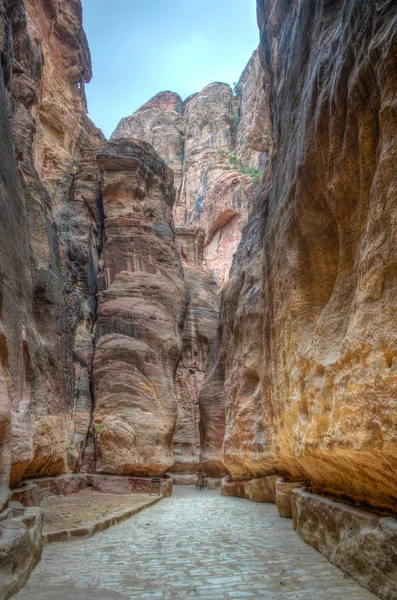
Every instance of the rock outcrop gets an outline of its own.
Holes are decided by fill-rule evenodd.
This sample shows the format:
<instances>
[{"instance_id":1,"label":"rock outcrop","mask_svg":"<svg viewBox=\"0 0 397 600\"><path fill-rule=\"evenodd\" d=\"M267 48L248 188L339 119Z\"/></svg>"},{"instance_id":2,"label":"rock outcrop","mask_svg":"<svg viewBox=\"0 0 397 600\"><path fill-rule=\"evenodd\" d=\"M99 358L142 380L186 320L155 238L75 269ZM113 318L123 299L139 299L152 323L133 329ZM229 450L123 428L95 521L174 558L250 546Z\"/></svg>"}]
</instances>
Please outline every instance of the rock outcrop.
<instances>
[{"instance_id":1,"label":"rock outcrop","mask_svg":"<svg viewBox=\"0 0 397 600\"><path fill-rule=\"evenodd\" d=\"M254 188L259 178L259 172L266 164L271 146L265 93L262 84L262 69L257 50L249 62L237 86L235 95L229 85L222 83L213 83L183 102L179 96L171 92L161 92L131 116L121 121L112 137L136 137L150 143L159 154L174 171L177 191L177 201L174 209L175 223L181 226L188 225L201 228L204 232L204 257L206 267L220 287L228 279L233 257L241 238L241 232L253 207Z\"/></svg>"},{"instance_id":2,"label":"rock outcrop","mask_svg":"<svg viewBox=\"0 0 397 600\"><path fill-rule=\"evenodd\" d=\"M174 453L174 463L172 467L172 472L187 473L194 473L200 465L200 438L199 425L200 421L199 400L199 394L204 378L209 349L215 334L219 310L219 292L218 287L210 274L203 269L204 232L200 229L193 226L181 226L176 228L176 241L181 256L188 299L184 323L182 355L176 372L175 381L178 404L177 424L173 439Z\"/></svg>"},{"instance_id":3,"label":"rock outcrop","mask_svg":"<svg viewBox=\"0 0 397 600\"><path fill-rule=\"evenodd\" d=\"M259 195L256 205L243 232L243 238L235 256L231 278L224 287L221 294L220 315L215 338L210 351L205 378L199 396L201 420L201 457L204 470L212 476L221 477L229 473L235 478L254 479L274 472L268 466L264 470L263 403L260 383L263 355L263 314L261 290L263 261L261 248L260 225L261 204Z\"/></svg>"},{"instance_id":4,"label":"rock outcrop","mask_svg":"<svg viewBox=\"0 0 397 600\"><path fill-rule=\"evenodd\" d=\"M236 88L236 96L227 84L213 83L183 102L179 96L171 92L160 92L132 115L122 120L113 135L112 140L135 137L150 143L175 174L177 194L174 215L177 226L177 241L183 264L189 299L183 333L183 353L176 375L176 384L178 400L178 421L174 439L175 463L172 468L174 472L192 472L199 464L199 432L200 414L198 398L203 382L208 353L215 334L219 302L215 282L221 287L228 278L233 259L241 237L241 231L253 209L254 191L257 187L260 172L269 162L268 157L271 151L268 111L262 84L262 69L257 50L249 62ZM222 431L213 420L213 414L222 403L218 399L223 393L223 381L221 377L218 383L212 381L206 388L208 415L202 407L203 429L209 428L209 435L217 436L221 447L223 439ZM218 364L218 344L213 348L210 361L211 369ZM224 467L212 470L206 460L207 471L218 477L227 473Z\"/></svg>"},{"instance_id":5,"label":"rock outcrop","mask_svg":"<svg viewBox=\"0 0 397 600\"><path fill-rule=\"evenodd\" d=\"M196 469L200 461L200 413L198 397L201 392L208 355L215 334L219 303L216 283L222 286L227 279L241 236L241 232L253 207L254 195L260 172L269 162L268 157L271 151L271 140L267 105L262 83L262 69L257 50L249 62L236 88L236 96L227 84L213 83L183 102L177 94L170 92L159 93L132 115L122 120L113 135L112 140L135 137L150 143L175 174L177 194L174 215L177 226L177 242L184 269L184 276L189 298L184 324L183 351L176 374L176 389L178 400L178 417L174 440L175 463L171 469L175 472L189 473ZM218 447L223 445L223 433L214 420L214 413L222 404L224 382L221 376L217 382L212 380L203 392L201 425L203 438L214 436L218 438ZM227 473L224 466L211 468L205 457L205 447L201 447L207 473L218 477ZM212 350L209 366L212 371L219 363L219 340Z\"/></svg>"},{"instance_id":6,"label":"rock outcrop","mask_svg":"<svg viewBox=\"0 0 397 600\"><path fill-rule=\"evenodd\" d=\"M232 277L223 291L216 352L218 365L209 367L202 391L202 413L204 434L203 459L241 479L284 473L292 480L310 482L311 489L380 512L395 514L396 483L395 353L395 315L393 294L396 285L393 222L395 174L392 164L397 139L393 114L395 99L395 64L397 8L394 2L364 3L352 0L342 3L300 3L258 0L261 37L260 56L265 72L264 83L268 94L274 146L269 176L265 176L252 219L246 228L232 270ZM215 403L209 402L211 388L216 390ZM259 235L251 247L252 236Z\"/></svg>"},{"instance_id":7,"label":"rock outcrop","mask_svg":"<svg viewBox=\"0 0 397 600\"><path fill-rule=\"evenodd\" d=\"M97 248L100 243L97 224L99 220L97 205L99 198L98 176L91 168L94 152L102 137L87 117L84 84L91 76L91 62L87 43L82 27L81 4L71 0L41 4L31 0L27 2L10 2L7 13L13 48L12 80L10 84L13 141L25 198L24 215L27 231L19 234L30 247L31 293L29 316L30 322L24 326L23 348L19 351L22 382L16 387L21 390L13 402L12 449L12 485L18 484L22 478L61 473L79 465L90 421L90 408L85 408L84 425L75 427L74 422L81 399L76 398L73 410L73 396L79 395L74 384L73 353L77 358L82 354L78 345L89 346L95 308Z\"/></svg>"},{"instance_id":8,"label":"rock outcrop","mask_svg":"<svg viewBox=\"0 0 397 600\"><path fill-rule=\"evenodd\" d=\"M13 519L13 511L8 507L9 485L16 486L26 477L65 473L70 467L68 447L74 452L73 468L77 468L90 422L90 407L77 445L73 434L76 412L73 408L74 382L73 356L77 356L79 340L76 331L84 321L82 337L88 338L95 311L95 267L97 247L97 213L90 210L99 201L99 184L96 171L89 171L101 135L87 118L83 83L91 78L91 68L88 47L82 27L80 2L69 0L40 3L32 0L0 2L0 40L1 62L0 85L1 170L0 199L1 204L0 241L0 397L0 543L2 547L1 568L6 570L6 582L1 581L1 597L7 597L23 584L41 553L41 515ZM89 317L86 321L81 317L86 303Z\"/></svg>"},{"instance_id":9,"label":"rock outcrop","mask_svg":"<svg viewBox=\"0 0 397 600\"><path fill-rule=\"evenodd\" d=\"M104 202L106 243L102 252L96 346L94 361L95 431L98 450L97 470L106 473L152 475L161 475L173 464L172 443L177 414L174 375L181 354L183 321L186 299L183 271L176 245L172 215L172 208L175 198L172 172L148 144L137 140L121 138L110 142L100 148L97 155L101 176L101 185Z\"/></svg>"},{"instance_id":10,"label":"rock outcrop","mask_svg":"<svg viewBox=\"0 0 397 600\"><path fill-rule=\"evenodd\" d=\"M178 196L182 178L184 134L185 123L183 115L183 103L179 95L172 92L160 92L132 115L121 120L111 139L124 138L136 138L150 143L159 155L174 172L174 185Z\"/></svg>"}]
</instances>

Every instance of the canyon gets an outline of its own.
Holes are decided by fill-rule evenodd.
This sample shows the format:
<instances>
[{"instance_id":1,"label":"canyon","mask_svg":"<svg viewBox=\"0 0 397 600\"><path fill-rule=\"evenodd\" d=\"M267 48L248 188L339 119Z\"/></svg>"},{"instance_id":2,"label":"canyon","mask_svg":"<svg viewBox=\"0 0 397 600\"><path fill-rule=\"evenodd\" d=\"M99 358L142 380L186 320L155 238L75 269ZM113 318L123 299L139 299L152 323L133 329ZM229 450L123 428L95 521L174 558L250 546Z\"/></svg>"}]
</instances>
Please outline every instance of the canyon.
<instances>
[{"instance_id":1,"label":"canyon","mask_svg":"<svg viewBox=\"0 0 397 600\"><path fill-rule=\"evenodd\" d=\"M108 142L88 117L85 89L93 73L80 0L0 0L0 203L0 600L11 597L25 582L41 554L41 508L17 504L31 480L62 486L63 476L100 486L136 486L152 476L186 482L200 468L221 487L221 493L259 502L276 502L280 515L291 519L299 536L380 598L397 599L397 472L395 207L397 5L393 2L257 0L260 41L235 88L216 81L185 100L173 91L160 92L119 124Z\"/></svg>"}]
</instances>

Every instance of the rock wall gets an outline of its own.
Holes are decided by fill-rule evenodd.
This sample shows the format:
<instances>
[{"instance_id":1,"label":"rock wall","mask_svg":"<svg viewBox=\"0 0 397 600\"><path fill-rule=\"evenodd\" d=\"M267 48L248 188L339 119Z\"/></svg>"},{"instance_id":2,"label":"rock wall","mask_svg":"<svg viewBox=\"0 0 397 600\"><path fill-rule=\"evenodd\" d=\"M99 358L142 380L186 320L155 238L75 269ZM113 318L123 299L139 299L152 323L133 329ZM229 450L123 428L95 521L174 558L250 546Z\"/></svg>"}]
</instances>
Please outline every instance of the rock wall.
<instances>
[{"instance_id":1,"label":"rock wall","mask_svg":"<svg viewBox=\"0 0 397 600\"><path fill-rule=\"evenodd\" d=\"M1 172L0 197L2 218L0 224L0 363L0 494L2 565L6 570L6 580L0 594L4 599L23 584L41 553L41 511L31 528L13 522L13 509L7 507L10 485L17 485L24 477L58 474L68 470L68 434L74 418L73 405L74 382L73 354L84 294L79 290L89 270L89 252L84 249L78 259L72 246L79 236L85 242L96 225L93 215L83 227L73 210L73 218L59 223L57 209L79 197L84 188L91 190L96 202L95 175L88 176L86 159L79 168L78 163L84 152L91 152L101 135L87 119L83 83L90 78L90 62L88 49L81 25L81 6L79 2L68 0L42 3L18 0L0 2L0 41L1 63L0 84ZM96 292L93 286L87 295L94 310ZM88 213L88 196L83 196L80 203ZM10 563L17 563L10 572ZM72 74L74 66L80 73Z\"/></svg>"},{"instance_id":2,"label":"rock wall","mask_svg":"<svg viewBox=\"0 0 397 600\"><path fill-rule=\"evenodd\" d=\"M203 269L204 231L193 226L178 226L176 230L176 240L182 261L188 301L184 322L182 355L176 372L175 381L178 406L177 423L173 439L174 457L173 472L186 473L195 473L200 465L200 438L199 425L200 421L199 400L199 393L203 382L209 349L215 334L219 308L219 292L218 287L210 274Z\"/></svg>"},{"instance_id":3,"label":"rock wall","mask_svg":"<svg viewBox=\"0 0 397 600\"><path fill-rule=\"evenodd\" d=\"M172 172L148 144L137 140L121 138L107 143L99 149L97 157L101 175L102 196L104 200L106 241L101 258L101 271L95 357L94 358L95 432L98 451L97 471L107 473L153 475L162 475L173 464L172 443L177 414L174 375L181 354L183 321L186 304L186 294L182 267L175 240L172 212L175 195Z\"/></svg>"},{"instance_id":4,"label":"rock wall","mask_svg":"<svg viewBox=\"0 0 397 600\"><path fill-rule=\"evenodd\" d=\"M25 198L24 217L27 222L27 232L22 237L29 246L30 258L24 262L31 272L30 323L24 327L23 347L20 351L21 383L13 404L11 485L17 485L22 478L56 474L78 466L90 421L90 409L86 406L83 426L76 425L79 399L73 397L79 394L74 383L73 356L79 358L81 345L90 345L90 334L95 312L95 274L99 241L97 204L99 200L98 177L92 167L94 152L102 137L87 117L83 83L91 78L90 55L81 22L81 2L67 0L43 4L31 1L8 3L8 21L12 38L12 80L10 84L10 108L14 148Z\"/></svg>"},{"instance_id":5,"label":"rock wall","mask_svg":"<svg viewBox=\"0 0 397 600\"><path fill-rule=\"evenodd\" d=\"M263 182L258 201L258 228L247 225L231 277L223 292L218 340L218 365L209 367L202 394L203 458L229 471L236 478L262 477L279 471L294 480L307 480L312 489L376 511L395 514L396 480L395 345L395 291L394 206L396 137L394 111L397 6L394 2L364 3L354 0L343 2L289 2L257 0L261 37L260 52L269 102L274 147L269 177ZM219 391L216 403L209 405L211 384ZM250 251L251 237L257 229L260 237Z\"/></svg>"},{"instance_id":6,"label":"rock wall","mask_svg":"<svg viewBox=\"0 0 397 600\"><path fill-rule=\"evenodd\" d=\"M210 383L203 392L201 418L198 398L203 384L208 354L215 334L219 305L217 284L221 286L227 281L234 256L239 244L242 230L253 208L254 192L258 187L259 176L269 163L272 144L266 98L262 83L263 74L257 50L250 60L235 90L235 95L228 84L213 83L183 102L177 94L170 92L159 93L132 115L122 120L113 135L112 140L135 137L150 143L174 172L177 194L174 215L177 226L177 242L182 261L188 296L188 305L184 323L183 348L175 379L178 404L178 416L174 439L174 472L188 473L194 471L200 463L200 426L218 439L218 445L222 446L223 434L212 418L222 403L224 384L222 377ZM218 340L208 363L213 371L221 360L217 351L221 345ZM228 473L224 467L211 469L206 460L206 471L217 476Z\"/></svg>"},{"instance_id":7,"label":"rock wall","mask_svg":"<svg viewBox=\"0 0 397 600\"><path fill-rule=\"evenodd\" d=\"M131 116L123 118L110 139L125 138L136 138L150 143L159 155L174 172L174 185L178 196L182 178L184 134L185 120L182 114L183 110L183 103L179 95L172 92L161 92L149 101Z\"/></svg>"},{"instance_id":8,"label":"rock wall","mask_svg":"<svg viewBox=\"0 0 397 600\"><path fill-rule=\"evenodd\" d=\"M215 338L210 350L204 381L200 391L199 402L201 421L201 458L204 470L211 476L222 477L229 472L236 478L252 479L263 475L265 440L263 436L263 423L264 413L260 382L263 356L263 309L261 296L263 260L261 245L261 198L259 194L256 204L243 231L243 238L234 259L231 277L221 292L220 313ZM263 177L262 185L266 187L267 171Z\"/></svg>"},{"instance_id":9,"label":"rock wall","mask_svg":"<svg viewBox=\"0 0 397 600\"><path fill-rule=\"evenodd\" d=\"M162 91L131 116L121 121L112 137L136 137L152 144L154 148L174 171L177 197L174 213L176 225L200 227L204 232L204 251L205 267L220 286L228 279L233 257L241 238L241 232L253 207L254 191L260 172L266 164L271 147L266 99L262 84L262 69L257 50L250 60L237 86L235 95L229 85L222 83L213 83L183 102L176 93Z\"/></svg>"}]
</instances>

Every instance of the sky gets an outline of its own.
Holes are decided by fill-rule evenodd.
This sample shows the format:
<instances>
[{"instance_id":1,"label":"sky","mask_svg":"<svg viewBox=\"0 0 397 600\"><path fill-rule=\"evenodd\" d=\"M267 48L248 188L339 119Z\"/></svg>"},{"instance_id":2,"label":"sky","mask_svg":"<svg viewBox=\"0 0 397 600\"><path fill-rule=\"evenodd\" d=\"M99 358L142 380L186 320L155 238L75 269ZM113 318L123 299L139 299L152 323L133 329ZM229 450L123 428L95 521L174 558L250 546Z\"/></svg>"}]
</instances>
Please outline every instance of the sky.
<instances>
[{"instance_id":1,"label":"sky","mask_svg":"<svg viewBox=\"0 0 397 600\"><path fill-rule=\"evenodd\" d=\"M166 90L175 91L185 98L215 81L223 81L231 85L238 80L252 53L260 42L256 18L256 0L83 0L83 24L89 41L93 65L93 79L86 89L90 117L108 138L116 127L120 119L131 114L158 92Z\"/></svg>"}]
</instances>

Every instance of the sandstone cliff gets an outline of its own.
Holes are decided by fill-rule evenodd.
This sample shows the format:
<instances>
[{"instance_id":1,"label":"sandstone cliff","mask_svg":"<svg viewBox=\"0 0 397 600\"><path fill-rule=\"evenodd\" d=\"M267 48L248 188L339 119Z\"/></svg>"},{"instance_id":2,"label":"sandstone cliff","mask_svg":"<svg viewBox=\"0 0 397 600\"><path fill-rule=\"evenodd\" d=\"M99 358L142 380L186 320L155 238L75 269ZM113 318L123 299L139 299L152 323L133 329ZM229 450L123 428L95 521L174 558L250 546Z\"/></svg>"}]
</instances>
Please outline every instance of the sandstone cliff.
<instances>
[{"instance_id":1,"label":"sandstone cliff","mask_svg":"<svg viewBox=\"0 0 397 600\"><path fill-rule=\"evenodd\" d=\"M364 3L352 0L342 3L301 3L257 0L261 35L260 56L264 67L274 141L270 183L259 194L258 214L260 236L248 269L249 245L256 228L247 227L232 277L223 292L217 366L209 369L203 391L215 381L219 394L214 408L202 397L203 428L211 429L211 409L218 424L212 436L204 432L203 457L227 469L237 479L282 472L296 480L306 480L313 490L381 511L395 513L396 480L395 359L393 292L395 288L393 228L393 190L396 184L392 164L397 141L394 118L396 30L397 8L394 2Z\"/></svg>"},{"instance_id":2,"label":"sandstone cliff","mask_svg":"<svg viewBox=\"0 0 397 600\"><path fill-rule=\"evenodd\" d=\"M171 92L161 92L131 116L121 121L112 137L132 136L149 142L174 171L177 191L177 198L174 214L176 224L200 227L205 233L203 254L206 268L221 287L228 278L233 258L241 238L241 232L253 207L254 189L265 166L271 149L271 140L265 95L262 84L263 75L258 52L255 50L237 86L235 95L229 85L222 83L213 83L183 102L179 96Z\"/></svg>"},{"instance_id":3,"label":"sandstone cliff","mask_svg":"<svg viewBox=\"0 0 397 600\"><path fill-rule=\"evenodd\" d=\"M136 138L150 143L174 173L174 185L178 196L180 190L182 175L184 123L182 100L179 95L172 92L163 92L158 94L132 115L122 119L112 136L112 139L123 138Z\"/></svg>"},{"instance_id":4,"label":"sandstone cliff","mask_svg":"<svg viewBox=\"0 0 397 600\"><path fill-rule=\"evenodd\" d=\"M255 500L277 500L284 517L292 514L291 490L303 481L313 491L385 514L395 514L397 460L395 304L395 204L397 7L395 2L257 0L261 40L234 91L224 83L213 83L184 101L174 92L161 92L120 124L108 144L87 116L84 87L91 77L91 58L82 25L81 0L0 0L0 522L8 514L9 489L25 479L79 471L140 475L161 475L170 468L179 473L193 472L201 462L208 476L232 475L224 490ZM342 510L328 500L322 504L305 491L295 495L296 527L311 543L328 525L305 527L313 514ZM6 590L16 591L40 555L39 516L34 527L35 542L19 564L20 573ZM283 480L246 481L274 474L285 475ZM375 575L370 589L378 590L383 573ZM322 551L334 556L334 541Z\"/></svg>"},{"instance_id":5,"label":"sandstone cliff","mask_svg":"<svg viewBox=\"0 0 397 600\"><path fill-rule=\"evenodd\" d=\"M1 60L0 86L1 168L0 200L1 204L0 237L0 341L1 348L0 407L0 511L8 504L10 486L18 485L23 478L63 473L79 464L91 417L91 407L87 408L81 425L73 403L76 390L72 357L78 356L79 338L89 339L96 305L95 270L98 239L96 204L99 199L99 187L96 169L92 170L92 159L101 135L87 118L83 83L91 78L90 55L81 22L81 6L79 1L65 0L42 2L11 0L0 4L0 38ZM1 597L7 597L21 586L41 554L41 518L38 512L26 528L20 523L14 546L1 527L2 545L2 582ZM12 510L7 509L1 516L11 528ZM18 555L18 566L9 567Z\"/></svg>"},{"instance_id":6,"label":"sandstone cliff","mask_svg":"<svg viewBox=\"0 0 397 600\"><path fill-rule=\"evenodd\" d=\"M174 238L172 208L175 198L172 172L147 143L132 139L120 139L102 146L98 152L102 193L104 201L106 242L102 253L96 351L94 359L95 428L98 451L97 470L109 473L162 475L173 464L172 443L177 414L174 375L181 353L181 339L186 299L183 271Z\"/></svg>"},{"instance_id":7,"label":"sandstone cliff","mask_svg":"<svg viewBox=\"0 0 397 600\"><path fill-rule=\"evenodd\" d=\"M87 118L84 85L91 77L91 61L87 43L82 27L81 2L73 0L50 1L44 4L31 1L8 3L8 22L11 28L13 53L11 92L12 127L14 146L25 197L25 215L29 232L23 237L31 248L32 307L30 311L31 323L24 328L26 339L20 362L24 380L22 397L13 401L12 463L12 484L18 483L22 478L65 472L68 468L68 457L74 467L79 463L90 419L90 408L84 407L83 426L73 424L81 417L81 399L75 389L72 356L81 354L79 345L90 346L90 334L95 308L95 275L96 251L99 243L97 226L99 189L96 172L92 170L93 153L102 136ZM86 376L85 388L90 387ZM76 403L73 410L73 395Z\"/></svg>"},{"instance_id":8,"label":"sandstone cliff","mask_svg":"<svg viewBox=\"0 0 397 600\"><path fill-rule=\"evenodd\" d=\"M204 231L193 226L181 226L176 228L176 239L182 262L188 302L184 321L182 354L176 372L175 381L178 404L178 412L176 428L173 439L174 453L174 463L172 467L172 472L194 473L200 465L200 440L199 425L200 421L199 400L199 394L203 381L208 355L215 333L219 310L219 292L218 287L209 273L203 269Z\"/></svg>"},{"instance_id":9,"label":"sandstone cliff","mask_svg":"<svg viewBox=\"0 0 397 600\"><path fill-rule=\"evenodd\" d=\"M217 287L226 281L241 237L241 233L253 208L254 192L257 188L261 171L268 165L272 144L266 98L262 83L263 73L257 50L250 60L236 87L236 95L227 84L213 83L183 102L177 94L170 92L161 92L140 108L137 112L121 121L113 135L112 140L135 137L150 143L170 168L174 171L177 197L173 215L177 224L177 241L182 261L188 294L188 303L183 336L183 351L176 374L176 390L178 401L178 417L174 440L174 472L193 472L200 462L200 438L199 433L200 413L198 400L204 377L208 355L216 330L219 302ZM213 420L214 412L222 403L216 401L212 384L204 390L202 400L202 426L210 429L222 445L222 432ZM215 348L209 361L213 370L220 359ZM224 474L227 470L211 470L206 462L208 473ZM224 381L215 383L219 388L219 394L223 395Z\"/></svg>"},{"instance_id":10,"label":"sandstone cliff","mask_svg":"<svg viewBox=\"0 0 397 600\"><path fill-rule=\"evenodd\" d=\"M79 2L48 2L44 7L35 2L8 2L4 17L4 40L7 56L5 77L8 93L8 106L3 108L4 120L10 113L13 139L10 150L18 160L21 224L17 244L10 241L14 226L10 223L3 235L4 242L16 255L25 244L23 267L19 269L21 285L28 303L27 314L19 319L22 327L17 361L12 378L13 395L12 436L12 464L11 480L14 485L23 477L62 472L67 469L68 432L70 425L73 389L73 368L72 359L75 333L84 296L79 294L79 276L75 268L79 261L82 278L88 272L89 252L83 251L79 257L71 255L72 238L89 239L90 229L79 214L78 207L60 223L58 217L66 202L70 204L81 186L78 181L79 162L84 152L92 149L100 135L87 118L83 85L91 76L89 51L81 25L81 7ZM92 308L95 303L95 288L90 291ZM95 189L95 174L87 185ZM82 210L88 213L88 203Z\"/></svg>"}]
</instances>

